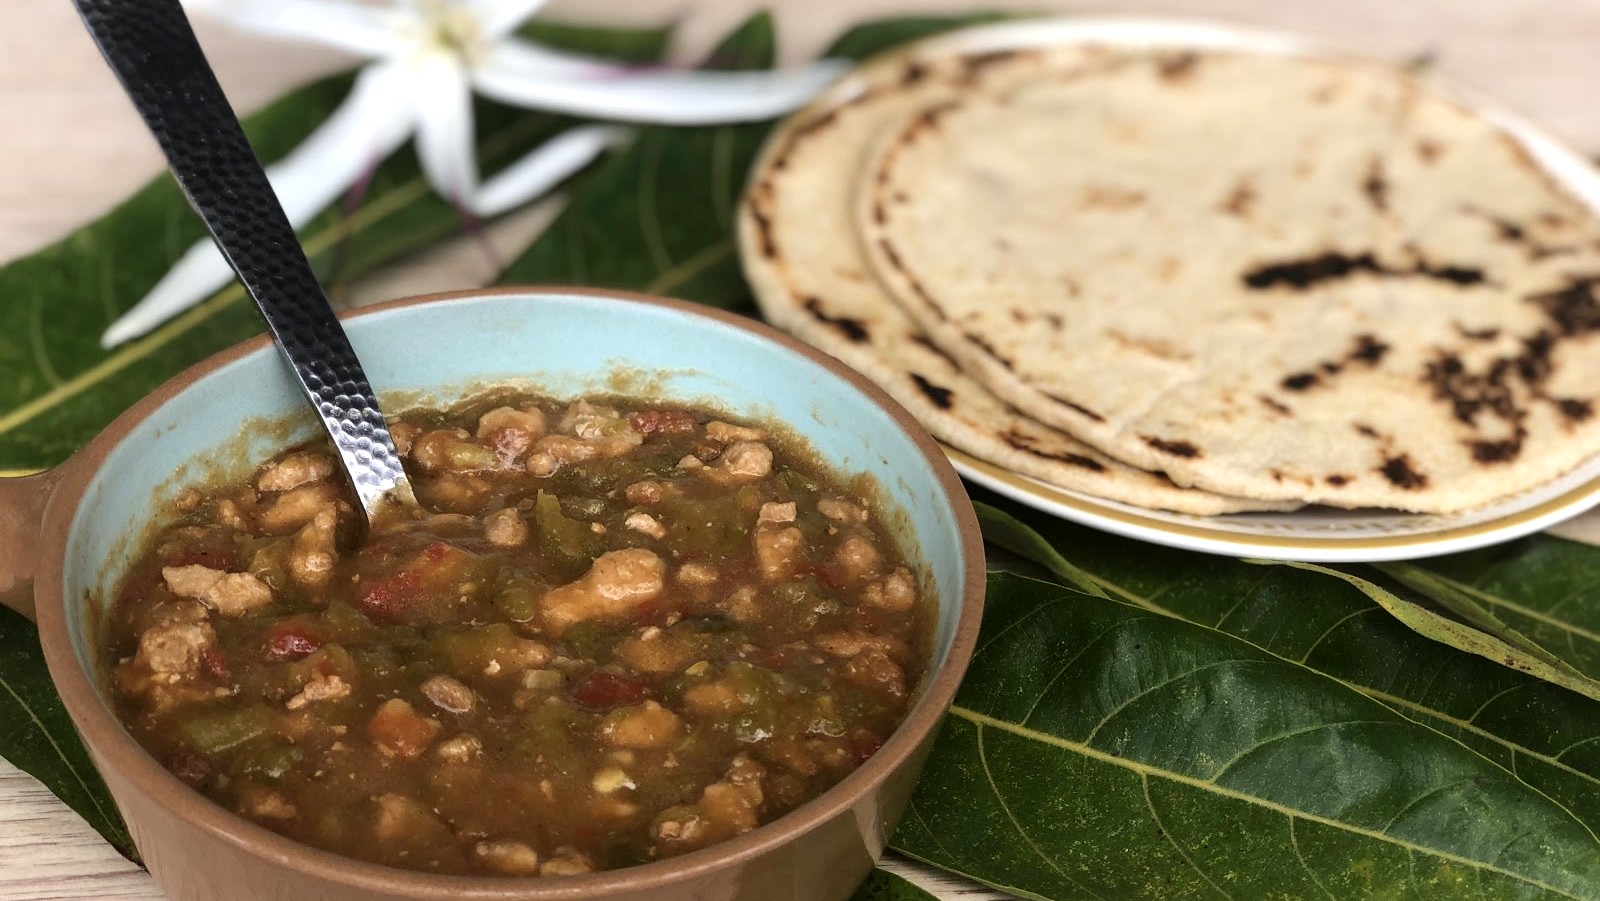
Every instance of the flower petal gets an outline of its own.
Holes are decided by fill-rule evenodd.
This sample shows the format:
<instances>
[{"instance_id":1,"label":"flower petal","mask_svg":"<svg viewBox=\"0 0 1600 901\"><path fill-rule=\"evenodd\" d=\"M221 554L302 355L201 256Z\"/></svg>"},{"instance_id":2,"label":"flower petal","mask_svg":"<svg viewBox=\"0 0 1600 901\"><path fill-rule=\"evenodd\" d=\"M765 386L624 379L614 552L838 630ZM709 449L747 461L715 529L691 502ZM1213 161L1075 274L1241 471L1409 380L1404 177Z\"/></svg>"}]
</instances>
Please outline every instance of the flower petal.
<instances>
[{"instance_id":1,"label":"flower petal","mask_svg":"<svg viewBox=\"0 0 1600 901\"><path fill-rule=\"evenodd\" d=\"M471 211L480 216L493 216L520 205L545 193L573 174L585 167L604 151L617 146L631 137L631 130L617 126L591 125L571 129L552 138L490 179L468 204Z\"/></svg>"},{"instance_id":2,"label":"flower petal","mask_svg":"<svg viewBox=\"0 0 1600 901\"><path fill-rule=\"evenodd\" d=\"M411 121L403 89L406 85L393 64L381 64L362 70L345 102L298 147L266 171L290 222L298 229L367 171L392 153L409 135ZM144 334L228 284L235 275L212 241L207 239L193 245L143 299L111 325L102 337L102 345L108 348Z\"/></svg>"},{"instance_id":3,"label":"flower petal","mask_svg":"<svg viewBox=\"0 0 1600 901\"><path fill-rule=\"evenodd\" d=\"M394 10L384 10L336 0L186 0L185 7L189 12L200 12L239 29L277 37L312 41L371 57L396 53L401 47L397 16Z\"/></svg>"},{"instance_id":4,"label":"flower petal","mask_svg":"<svg viewBox=\"0 0 1600 901\"><path fill-rule=\"evenodd\" d=\"M803 104L845 70L845 63L826 59L801 68L762 72L667 71L640 72L579 57L551 53L521 40L507 39L494 47L474 72L474 82L484 95L508 104L599 118L664 124L693 125L767 119Z\"/></svg>"},{"instance_id":5,"label":"flower petal","mask_svg":"<svg viewBox=\"0 0 1600 901\"><path fill-rule=\"evenodd\" d=\"M468 0L468 10L478 25L479 31L485 40L496 41L509 34L546 4L547 0Z\"/></svg>"},{"instance_id":6,"label":"flower petal","mask_svg":"<svg viewBox=\"0 0 1600 901\"><path fill-rule=\"evenodd\" d=\"M417 128L416 149L423 172L437 193L459 206L464 205L477 191L479 178L475 152L474 120L471 90L464 67L456 57L443 53L432 53L410 62L407 74L410 79L409 96Z\"/></svg>"}]
</instances>

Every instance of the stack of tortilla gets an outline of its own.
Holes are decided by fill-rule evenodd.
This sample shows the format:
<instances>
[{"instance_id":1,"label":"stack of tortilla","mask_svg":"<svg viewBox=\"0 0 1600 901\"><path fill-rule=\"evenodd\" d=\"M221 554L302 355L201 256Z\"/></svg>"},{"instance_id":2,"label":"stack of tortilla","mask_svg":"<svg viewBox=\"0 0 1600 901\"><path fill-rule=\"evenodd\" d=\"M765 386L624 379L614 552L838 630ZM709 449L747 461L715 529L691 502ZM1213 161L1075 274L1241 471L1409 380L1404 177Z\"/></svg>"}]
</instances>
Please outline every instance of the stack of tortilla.
<instances>
[{"instance_id":1,"label":"stack of tortilla","mask_svg":"<svg viewBox=\"0 0 1600 901\"><path fill-rule=\"evenodd\" d=\"M966 54L944 41L870 62L775 132L757 163L740 212L740 241L745 270L767 319L869 375L947 444L996 465L1076 492L1142 507L1203 515L1317 504L1446 513L1477 507L1544 483L1600 451L1600 223L1498 126L1396 68L1335 58L1077 45Z\"/></svg>"}]
</instances>

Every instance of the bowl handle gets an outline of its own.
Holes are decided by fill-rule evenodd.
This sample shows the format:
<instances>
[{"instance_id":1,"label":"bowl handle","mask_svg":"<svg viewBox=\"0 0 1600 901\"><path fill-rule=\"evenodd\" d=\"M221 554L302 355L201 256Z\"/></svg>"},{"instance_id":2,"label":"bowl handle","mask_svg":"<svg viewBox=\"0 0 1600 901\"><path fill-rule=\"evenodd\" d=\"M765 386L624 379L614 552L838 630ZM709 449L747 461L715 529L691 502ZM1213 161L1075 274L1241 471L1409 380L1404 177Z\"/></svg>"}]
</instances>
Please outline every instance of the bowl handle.
<instances>
[{"instance_id":1,"label":"bowl handle","mask_svg":"<svg viewBox=\"0 0 1600 901\"><path fill-rule=\"evenodd\" d=\"M35 620L33 586L43 515L46 503L61 474L60 468L20 477L0 477L0 604Z\"/></svg>"}]
</instances>

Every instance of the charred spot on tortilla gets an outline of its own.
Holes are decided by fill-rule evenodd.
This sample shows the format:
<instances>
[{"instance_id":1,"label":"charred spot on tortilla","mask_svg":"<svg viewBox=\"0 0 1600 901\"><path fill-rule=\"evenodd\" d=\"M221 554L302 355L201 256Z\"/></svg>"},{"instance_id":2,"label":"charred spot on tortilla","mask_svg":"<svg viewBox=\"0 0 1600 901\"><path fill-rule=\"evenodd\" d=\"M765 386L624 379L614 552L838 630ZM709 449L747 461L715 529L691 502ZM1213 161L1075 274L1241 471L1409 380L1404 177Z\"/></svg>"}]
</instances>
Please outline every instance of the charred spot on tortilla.
<instances>
[{"instance_id":1,"label":"charred spot on tortilla","mask_svg":"<svg viewBox=\"0 0 1600 901\"><path fill-rule=\"evenodd\" d=\"M1038 442L1012 429L1008 428L1000 433L1001 439L1015 449L1040 457L1053 460L1095 472L1103 472L1107 469L1101 462L1083 455L1067 451L1049 451L1039 447Z\"/></svg>"},{"instance_id":2,"label":"charred spot on tortilla","mask_svg":"<svg viewBox=\"0 0 1600 901\"><path fill-rule=\"evenodd\" d=\"M925 334L919 332L910 336L911 341L929 352L938 356L948 363L952 369L961 369L960 364L946 351L934 342Z\"/></svg>"},{"instance_id":3,"label":"charred spot on tortilla","mask_svg":"<svg viewBox=\"0 0 1600 901\"><path fill-rule=\"evenodd\" d=\"M1415 142L1414 149L1419 159L1427 165L1432 165L1445 153L1445 146L1439 142L1429 139L1422 139Z\"/></svg>"},{"instance_id":4,"label":"charred spot on tortilla","mask_svg":"<svg viewBox=\"0 0 1600 901\"><path fill-rule=\"evenodd\" d=\"M1260 394L1257 398L1261 403L1277 414L1284 416L1292 416L1293 412L1291 408L1279 401L1265 394Z\"/></svg>"},{"instance_id":5,"label":"charred spot on tortilla","mask_svg":"<svg viewBox=\"0 0 1600 901\"><path fill-rule=\"evenodd\" d=\"M1015 371L1015 362L1003 355L983 336L972 332L963 332L964 337L971 343L981 349L984 353L1010 371Z\"/></svg>"},{"instance_id":6,"label":"charred spot on tortilla","mask_svg":"<svg viewBox=\"0 0 1600 901\"><path fill-rule=\"evenodd\" d=\"M1577 398L1560 398L1555 401L1558 410L1566 418L1576 422L1580 422L1589 419L1593 413L1593 406L1591 401Z\"/></svg>"},{"instance_id":7,"label":"charred spot on tortilla","mask_svg":"<svg viewBox=\"0 0 1600 901\"><path fill-rule=\"evenodd\" d=\"M1523 438L1520 434L1516 437L1495 441L1481 440L1470 442L1470 446L1474 460L1480 463L1490 464L1507 462L1516 458L1520 453L1522 449Z\"/></svg>"},{"instance_id":8,"label":"charred spot on tortilla","mask_svg":"<svg viewBox=\"0 0 1600 901\"><path fill-rule=\"evenodd\" d=\"M1257 196L1255 187L1248 177L1242 177L1220 205L1220 209L1227 214L1244 219L1250 218Z\"/></svg>"},{"instance_id":9,"label":"charred spot on tortilla","mask_svg":"<svg viewBox=\"0 0 1600 901\"><path fill-rule=\"evenodd\" d=\"M1142 435L1140 436L1147 445L1158 451L1175 456L1186 458L1195 458L1201 456L1201 451L1193 444L1187 441L1169 441L1156 436Z\"/></svg>"},{"instance_id":10,"label":"charred spot on tortilla","mask_svg":"<svg viewBox=\"0 0 1600 901\"><path fill-rule=\"evenodd\" d=\"M1405 490L1420 490L1428 484L1427 476L1415 469L1409 456L1403 454L1387 458L1384 464L1378 471L1395 487Z\"/></svg>"},{"instance_id":11,"label":"charred spot on tortilla","mask_svg":"<svg viewBox=\"0 0 1600 901\"><path fill-rule=\"evenodd\" d=\"M821 298L810 296L803 303L805 309L817 320L836 329L853 343L867 343L870 339L871 335L865 324L858 318L830 315L823 310Z\"/></svg>"},{"instance_id":12,"label":"charred spot on tortilla","mask_svg":"<svg viewBox=\"0 0 1600 901\"><path fill-rule=\"evenodd\" d=\"M927 65L919 61L914 61L906 66L900 81L901 87L911 87L925 80L930 75Z\"/></svg>"},{"instance_id":13,"label":"charred spot on tortilla","mask_svg":"<svg viewBox=\"0 0 1600 901\"><path fill-rule=\"evenodd\" d=\"M1292 391L1305 391L1319 382L1320 378L1315 372L1299 372L1286 377L1279 383L1284 389Z\"/></svg>"},{"instance_id":14,"label":"charred spot on tortilla","mask_svg":"<svg viewBox=\"0 0 1600 901\"><path fill-rule=\"evenodd\" d=\"M1362 189L1373 207L1380 213L1388 213L1388 183L1384 173L1381 157L1375 155L1371 157L1368 169L1362 182Z\"/></svg>"},{"instance_id":15,"label":"charred spot on tortilla","mask_svg":"<svg viewBox=\"0 0 1600 901\"><path fill-rule=\"evenodd\" d=\"M770 216L756 204L750 204L749 208L752 221L755 225L758 236L758 242L762 255L769 259L777 259L778 253L773 232L773 226Z\"/></svg>"},{"instance_id":16,"label":"charred spot on tortilla","mask_svg":"<svg viewBox=\"0 0 1600 901\"><path fill-rule=\"evenodd\" d=\"M1587 333L1600 328L1600 299L1595 296L1595 287L1600 284L1600 275L1572 275L1565 286L1546 292L1529 296L1527 300L1541 307L1546 314L1557 326L1563 336L1569 337Z\"/></svg>"},{"instance_id":17,"label":"charred spot on tortilla","mask_svg":"<svg viewBox=\"0 0 1600 901\"><path fill-rule=\"evenodd\" d=\"M1334 473L1325 477L1325 482L1334 487L1342 487L1346 485L1351 481L1351 477L1345 474L1339 473Z\"/></svg>"},{"instance_id":18,"label":"charred spot on tortilla","mask_svg":"<svg viewBox=\"0 0 1600 901\"><path fill-rule=\"evenodd\" d=\"M1455 323L1454 326L1457 332L1465 339L1480 342L1492 342L1501 334L1501 329L1494 327L1490 327L1478 329L1471 329L1459 323Z\"/></svg>"},{"instance_id":19,"label":"charred spot on tortilla","mask_svg":"<svg viewBox=\"0 0 1600 901\"><path fill-rule=\"evenodd\" d=\"M920 374L914 372L910 374L913 382L927 399L940 409L949 410L953 405L952 399L953 393L950 389L935 384Z\"/></svg>"},{"instance_id":20,"label":"charred spot on tortilla","mask_svg":"<svg viewBox=\"0 0 1600 901\"><path fill-rule=\"evenodd\" d=\"M1200 62L1199 55L1191 51L1163 54L1157 58L1158 73L1161 80L1169 84L1181 84L1192 79Z\"/></svg>"},{"instance_id":21,"label":"charred spot on tortilla","mask_svg":"<svg viewBox=\"0 0 1600 901\"><path fill-rule=\"evenodd\" d=\"M1330 251L1319 255L1276 263L1263 264L1240 275L1242 282L1251 289L1262 290L1282 286L1296 290L1305 290L1323 282L1336 281L1361 273L1384 277L1422 276L1464 287L1482 283L1486 280L1482 269L1458 265L1434 265L1420 259L1408 270L1383 266L1370 251L1354 255Z\"/></svg>"},{"instance_id":22,"label":"charred spot on tortilla","mask_svg":"<svg viewBox=\"0 0 1600 901\"><path fill-rule=\"evenodd\" d=\"M1361 423L1353 423L1352 426L1357 433L1365 437L1377 440L1382 440L1380 435L1375 429L1368 425Z\"/></svg>"},{"instance_id":23,"label":"charred spot on tortilla","mask_svg":"<svg viewBox=\"0 0 1600 901\"><path fill-rule=\"evenodd\" d=\"M1070 399L1048 392L1044 392L1045 396L1054 402L1073 410L1082 415L1096 422L1102 423L1106 421L1103 416L1091 409Z\"/></svg>"}]
</instances>

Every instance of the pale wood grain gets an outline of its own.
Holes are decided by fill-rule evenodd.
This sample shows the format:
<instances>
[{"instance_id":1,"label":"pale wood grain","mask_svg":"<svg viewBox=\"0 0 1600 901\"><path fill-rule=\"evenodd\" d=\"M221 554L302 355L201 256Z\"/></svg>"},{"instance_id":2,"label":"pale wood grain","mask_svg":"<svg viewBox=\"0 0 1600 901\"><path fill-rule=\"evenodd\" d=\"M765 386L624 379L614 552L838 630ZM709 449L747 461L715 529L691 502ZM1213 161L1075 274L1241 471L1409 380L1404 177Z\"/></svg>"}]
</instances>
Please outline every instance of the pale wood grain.
<instances>
[{"instance_id":1,"label":"pale wood grain","mask_svg":"<svg viewBox=\"0 0 1600 901\"><path fill-rule=\"evenodd\" d=\"M1432 54L1440 72L1498 99L1591 153L1600 150L1600 118L1590 101L1600 73L1600 0L1146 0L1139 12L1197 15L1298 29L1356 49L1394 59ZM158 171L158 156L64 0L3 0L6 26L0 36L0 261L45 245L108 208ZM32 779L0 761L0 901L71 899L160 900L150 877L116 855L88 826ZM202 26L202 37L236 106L252 109L294 84L350 64L338 55L305 45L269 43ZM681 21L673 52L677 59L697 58L719 36L759 4L749 0L556 0L551 15L578 19L639 22ZM956 11L1000 5L949 0L792 0L775 4L784 60L809 56L850 21L897 12ZM482 283L494 274L480 246L462 241L380 275L360 293L366 299ZM1001 895L901 863L894 865L943 897L987 901ZM548 217L549 208L517 217L494 234L496 253L509 256L526 243ZM1026 6L1074 12L1125 13L1129 5L1114 0L1031 2Z\"/></svg>"}]
</instances>

